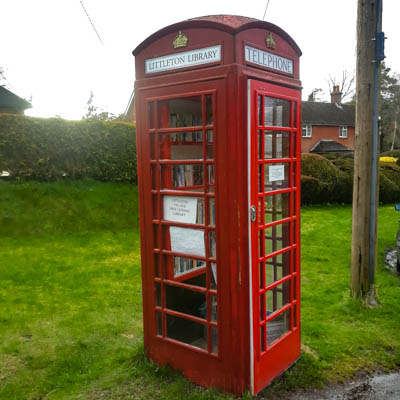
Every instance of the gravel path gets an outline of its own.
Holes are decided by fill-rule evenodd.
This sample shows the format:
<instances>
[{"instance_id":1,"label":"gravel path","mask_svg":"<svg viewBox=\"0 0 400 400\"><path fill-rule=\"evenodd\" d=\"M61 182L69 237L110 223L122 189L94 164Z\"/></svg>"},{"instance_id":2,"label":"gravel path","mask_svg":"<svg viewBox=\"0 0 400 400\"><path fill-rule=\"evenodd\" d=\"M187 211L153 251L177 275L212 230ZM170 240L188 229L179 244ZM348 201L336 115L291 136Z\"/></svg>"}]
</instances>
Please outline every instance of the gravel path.
<instances>
[{"instance_id":1,"label":"gravel path","mask_svg":"<svg viewBox=\"0 0 400 400\"><path fill-rule=\"evenodd\" d=\"M286 399L289 400L400 400L400 373L391 373L393 374L381 375L361 380L343 385L338 385L333 387L307 392L296 392Z\"/></svg>"}]
</instances>

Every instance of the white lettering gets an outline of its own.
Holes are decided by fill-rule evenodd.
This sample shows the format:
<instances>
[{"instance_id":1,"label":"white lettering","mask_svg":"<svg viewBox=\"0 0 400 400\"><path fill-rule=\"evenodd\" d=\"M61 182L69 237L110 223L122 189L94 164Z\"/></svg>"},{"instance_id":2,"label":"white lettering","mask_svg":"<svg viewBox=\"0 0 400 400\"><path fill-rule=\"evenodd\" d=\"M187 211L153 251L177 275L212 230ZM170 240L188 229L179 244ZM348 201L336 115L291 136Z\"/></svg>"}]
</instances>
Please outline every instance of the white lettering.
<instances>
[{"instance_id":1,"label":"white lettering","mask_svg":"<svg viewBox=\"0 0 400 400\"><path fill-rule=\"evenodd\" d=\"M246 62L247 62L262 66L286 73L293 74L293 61L289 59L284 58L271 53L266 52L246 45L244 51L245 49L245 58Z\"/></svg>"}]
</instances>

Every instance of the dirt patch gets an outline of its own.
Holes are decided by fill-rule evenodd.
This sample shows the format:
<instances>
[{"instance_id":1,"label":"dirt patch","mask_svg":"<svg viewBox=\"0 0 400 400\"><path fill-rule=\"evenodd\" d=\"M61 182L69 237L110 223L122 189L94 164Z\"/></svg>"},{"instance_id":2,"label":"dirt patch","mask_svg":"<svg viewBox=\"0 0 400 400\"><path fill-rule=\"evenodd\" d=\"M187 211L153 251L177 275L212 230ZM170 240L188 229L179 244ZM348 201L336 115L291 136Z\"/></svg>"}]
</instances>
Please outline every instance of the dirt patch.
<instances>
[{"instance_id":1,"label":"dirt patch","mask_svg":"<svg viewBox=\"0 0 400 400\"><path fill-rule=\"evenodd\" d=\"M16 372L24 367L23 363L18 357L11 355L6 355L2 354L0 358L0 382L3 382L10 379L15 376Z\"/></svg>"}]
</instances>

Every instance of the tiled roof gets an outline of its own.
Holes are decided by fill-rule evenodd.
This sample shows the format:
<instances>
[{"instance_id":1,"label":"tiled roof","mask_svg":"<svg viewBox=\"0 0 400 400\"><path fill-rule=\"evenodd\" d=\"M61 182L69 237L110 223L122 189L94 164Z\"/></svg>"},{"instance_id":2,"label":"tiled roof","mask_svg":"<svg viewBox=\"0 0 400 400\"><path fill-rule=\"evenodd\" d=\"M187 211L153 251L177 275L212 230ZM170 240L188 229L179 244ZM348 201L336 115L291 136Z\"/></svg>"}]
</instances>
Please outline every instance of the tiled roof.
<instances>
[{"instance_id":1,"label":"tiled roof","mask_svg":"<svg viewBox=\"0 0 400 400\"><path fill-rule=\"evenodd\" d=\"M316 143L310 150L310 153L321 153L338 152L342 152L353 151L353 150L335 141L328 139L322 139Z\"/></svg>"},{"instance_id":2,"label":"tiled roof","mask_svg":"<svg viewBox=\"0 0 400 400\"><path fill-rule=\"evenodd\" d=\"M24 110L28 108L31 108L31 104L27 101L16 95L4 87L0 86L0 108L12 108L20 110Z\"/></svg>"},{"instance_id":3,"label":"tiled roof","mask_svg":"<svg viewBox=\"0 0 400 400\"><path fill-rule=\"evenodd\" d=\"M211 15L207 16L197 17L188 20L192 21L197 20L207 21L211 21L219 23L230 26L235 29L238 28L243 25L251 22L255 22L259 21L259 20L252 18L242 16L232 15Z\"/></svg>"},{"instance_id":4,"label":"tiled roof","mask_svg":"<svg viewBox=\"0 0 400 400\"><path fill-rule=\"evenodd\" d=\"M351 105L339 105L335 103L328 103L304 101L302 103L302 124L339 126L342 125L355 127L355 107Z\"/></svg>"}]
</instances>

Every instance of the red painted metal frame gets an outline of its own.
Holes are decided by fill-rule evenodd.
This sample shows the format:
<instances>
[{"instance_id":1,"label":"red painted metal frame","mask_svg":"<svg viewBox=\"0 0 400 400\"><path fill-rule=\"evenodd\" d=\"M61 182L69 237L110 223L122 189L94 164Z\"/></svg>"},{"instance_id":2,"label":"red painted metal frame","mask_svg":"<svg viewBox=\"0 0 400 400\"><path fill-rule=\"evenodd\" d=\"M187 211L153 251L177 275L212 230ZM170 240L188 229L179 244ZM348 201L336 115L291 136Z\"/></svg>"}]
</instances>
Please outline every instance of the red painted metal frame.
<instances>
[{"instance_id":1,"label":"red painted metal frame","mask_svg":"<svg viewBox=\"0 0 400 400\"><path fill-rule=\"evenodd\" d=\"M248 79L253 81L253 92L266 90L270 95L295 101L300 101L299 58L302 52L288 35L274 24L238 17L215 16L183 22L164 28L147 39L133 52L136 57L136 73L135 92L137 123L137 142L143 295L144 347L149 358L161 365L167 364L182 371L186 377L203 386L214 386L239 395L248 390L257 393L296 359L300 351L299 269L296 270L296 329L273 344L265 353L255 353L254 362L250 353L259 345L250 335L250 314L255 314L249 302L292 277L283 279L259 290L249 278L249 268L253 268L253 279L257 269L250 265L249 228L248 157L247 151L248 105ZM177 97L203 96L210 93L214 96L213 110L214 118L214 160L205 159L206 140L204 133L208 128L203 122L203 159L176 161L168 159L168 144L156 157L151 157L151 135L155 138L155 151L160 152L159 137L170 132L197 131L200 127L171 128L150 123L147 117L149 104ZM205 230L206 246L210 246L206 232L216 232L216 258L210 257L208 250L204 257L187 257L208 263L203 269L191 272L187 277L206 271L207 279L205 287L192 285L179 276L174 276L173 265L167 263L174 256L188 256L170 250L167 233L171 226ZM208 199L215 198L215 226L183 224L163 220L161 199L163 195L202 197L208 208ZM144 74L145 59L209 46L221 43L221 62L157 74ZM157 286L174 286L208 296L207 303L216 294L218 302L218 322L210 321L210 306L205 317L185 314L166 308L165 293L157 304ZM165 321L167 314L204 325L210 338L210 329L218 328L218 354L211 353L210 340L207 348L203 350L165 336ZM294 266L298 268L300 256L299 250L300 176L299 161L300 149L299 144L300 132L296 134L296 157L261 161L266 165L279 162L295 165L295 188L292 184L278 193L289 193L291 203L295 200L295 212L283 220L260 224L261 231L285 222L291 225L296 223L295 246L278 250L264 259L269 260L285 251L294 252ZM272 53L294 60L293 77L245 63L243 47L246 42L265 51L265 37L271 31L276 41L276 48ZM203 192L169 187L160 188L162 175L157 173L153 183L152 170L171 169L174 164L203 165ZM171 44L180 29L188 36L190 48L174 50ZM215 192L205 192L207 164L214 166ZM217 262L217 291L210 288L210 262ZM261 321L266 326L273 317L292 307L293 302ZM160 335L157 331L156 313L162 315L163 328ZM251 191L253 205L265 195ZM257 152L252 150L251 160L258 164ZM267 129L292 132L294 127L284 128ZM300 120L300 102L296 110L297 124ZM257 131L256 121L251 117L252 129ZM252 245L257 247L257 236L253 236ZM259 314L253 320L260 326ZM258 265L258 258L253 255L254 265ZM253 108L256 104L256 97L251 99ZM257 180L253 173L253 182L257 187ZM250 294L250 284L256 289ZM158 107L154 107L154 113L158 113Z\"/></svg>"},{"instance_id":2,"label":"red painted metal frame","mask_svg":"<svg viewBox=\"0 0 400 400\"><path fill-rule=\"evenodd\" d=\"M253 368L254 374L253 393L256 393L266 386L271 380L290 366L300 355L300 270L300 235L299 231L300 201L300 139L301 135L300 120L300 92L292 89L284 88L258 81L252 80L250 88L251 104L251 147L250 151L251 163L251 201L258 209L258 218L252 225L252 240L251 247L252 251L253 325L252 329L254 352ZM290 101L290 127L264 126L264 105L265 97L281 99ZM264 158L264 135L265 131L290 132L290 153L288 158L259 159L260 151ZM265 223L264 199L268 196L273 196L283 193L289 193L289 216L269 223ZM289 164L289 188L274 190L265 192L265 166L269 164ZM265 248L265 229L289 223L289 246L267 254ZM266 261L285 253L289 253L289 273L273 283L266 285ZM285 283L289 284L289 302L271 314L266 316L265 304L267 292ZM286 311L290 312L290 330L269 346L267 345L268 323ZM259 96L261 96L262 119L260 124L258 118ZM261 264L263 269L261 286L259 269ZM260 232L262 237L261 256L259 252L260 245L259 240ZM261 132L261 150L257 147L259 143L259 132ZM261 177L261 191L259 193L259 182ZM263 165L261 175L259 165ZM259 334L262 328L263 335Z\"/></svg>"}]
</instances>

